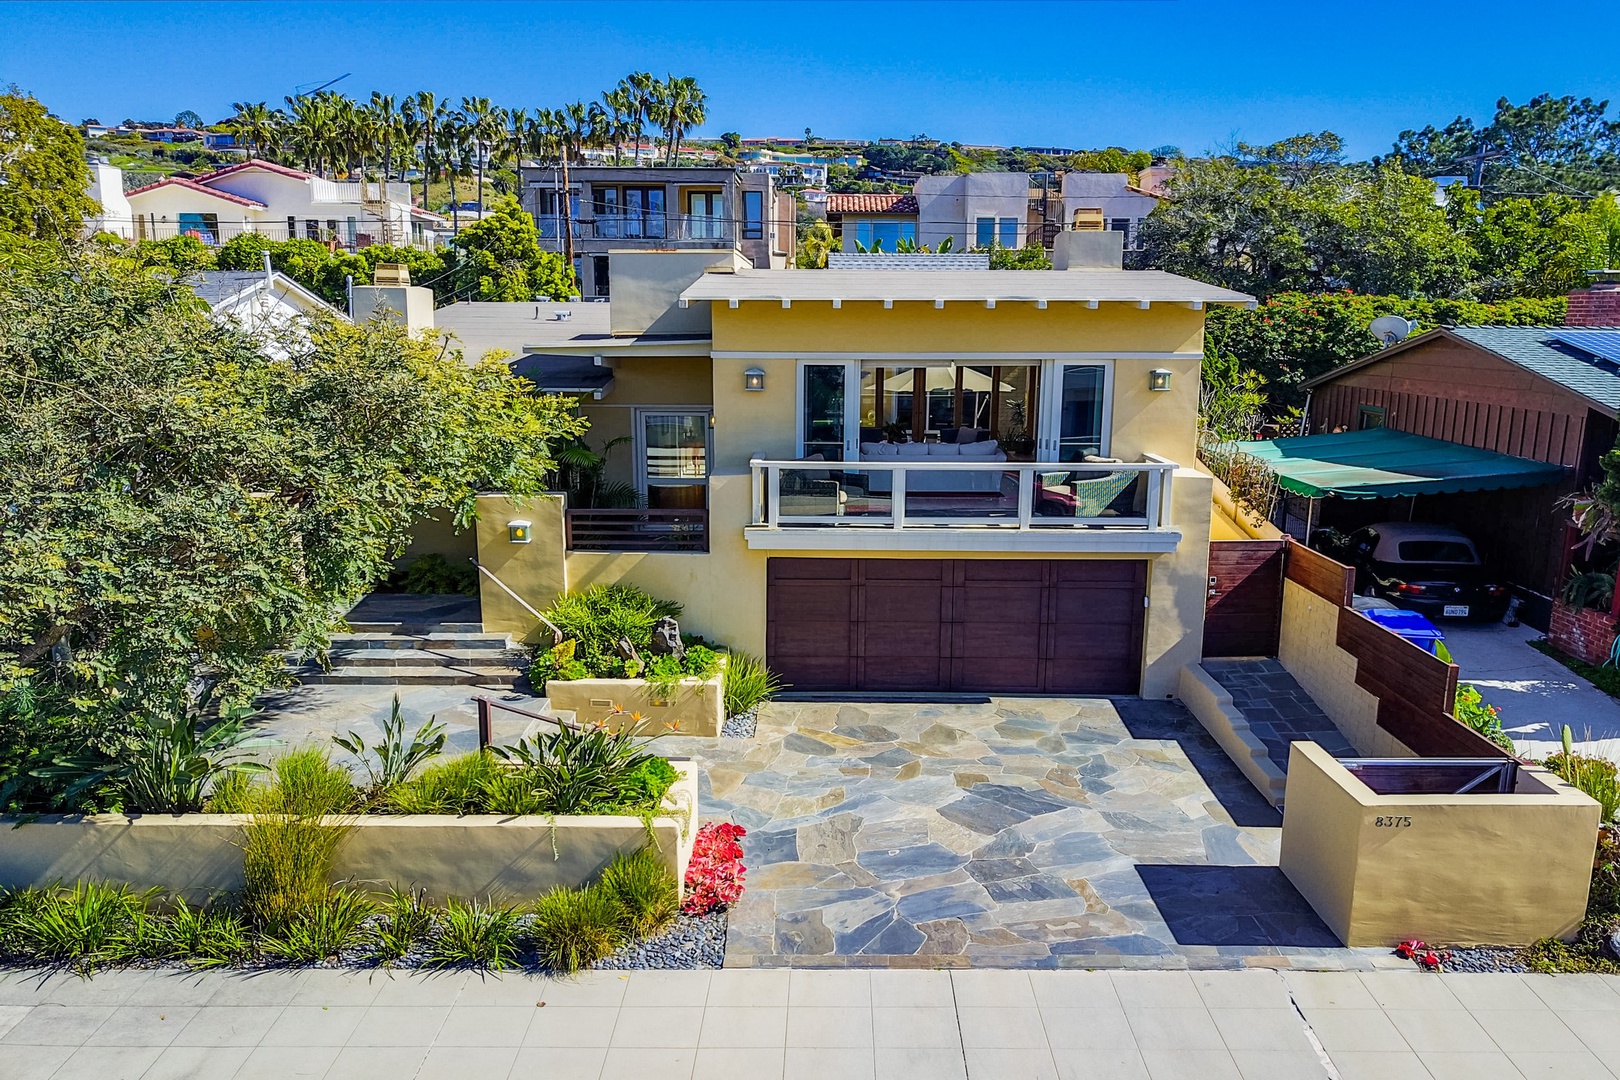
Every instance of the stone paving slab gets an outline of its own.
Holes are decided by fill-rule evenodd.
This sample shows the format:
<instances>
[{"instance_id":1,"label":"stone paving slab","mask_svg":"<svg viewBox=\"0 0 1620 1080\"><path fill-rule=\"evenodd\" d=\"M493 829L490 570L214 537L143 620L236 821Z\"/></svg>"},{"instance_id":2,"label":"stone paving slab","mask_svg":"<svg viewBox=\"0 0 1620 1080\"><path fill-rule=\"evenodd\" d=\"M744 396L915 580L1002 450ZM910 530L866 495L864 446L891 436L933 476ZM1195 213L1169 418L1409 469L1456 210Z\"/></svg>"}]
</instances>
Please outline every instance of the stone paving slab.
<instances>
[{"instance_id":1,"label":"stone paving slab","mask_svg":"<svg viewBox=\"0 0 1620 1080\"><path fill-rule=\"evenodd\" d=\"M1445 1080L1449 1078L1620 1078L1620 978L1610 976L1431 975L1409 968L1387 972L813 971L800 969L593 973L565 980L520 975L352 973L314 970L258 973L104 972L91 979L39 972L0 971L0 1076L7 1080L122 1080L410 1077L544 1078L548 1080L809 1080L1090 1080L1094 1078L1288 1080Z\"/></svg>"},{"instance_id":2,"label":"stone paving slab","mask_svg":"<svg viewBox=\"0 0 1620 1080\"><path fill-rule=\"evenodd\" d=\"M774 703L764 712L754 741L663 739L664 748L692 753L703 763L701 801L704 817L735 820L747 827L748 892L730 914L726 966L907 967L1372 967L1378 954L1344 949L1276 868L1281 821L1190 714L1174 703L1099 699L996 698L970 704Z\"/></svg>"}]
</instances>

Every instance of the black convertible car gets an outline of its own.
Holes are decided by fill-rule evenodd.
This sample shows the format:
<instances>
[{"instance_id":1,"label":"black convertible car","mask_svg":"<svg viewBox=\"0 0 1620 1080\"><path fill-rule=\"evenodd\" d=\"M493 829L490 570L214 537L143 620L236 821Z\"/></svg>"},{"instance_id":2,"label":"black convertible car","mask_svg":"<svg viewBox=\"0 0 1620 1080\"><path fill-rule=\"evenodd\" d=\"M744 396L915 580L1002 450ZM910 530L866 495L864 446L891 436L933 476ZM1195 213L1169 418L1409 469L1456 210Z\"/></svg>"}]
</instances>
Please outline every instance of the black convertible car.
<instances>
[{"instance_id":1,"label":"black convertible car","mask_svg":"<svg viewBox=\"0 0 1620 1080\"><path fill-rule=\"evenodd\" d=\"M1387 522L1364 527L1333 543L1321 540L1313 546L1352 565L1356 571L1356 593L1365 596L1377 596L1435 619L1500 620L1505 613L1511 596L1508 587L1490 574L1480 560L1472 541L1457 530L1444 526L1410 522Z\"/></svg>"}]
</instances>

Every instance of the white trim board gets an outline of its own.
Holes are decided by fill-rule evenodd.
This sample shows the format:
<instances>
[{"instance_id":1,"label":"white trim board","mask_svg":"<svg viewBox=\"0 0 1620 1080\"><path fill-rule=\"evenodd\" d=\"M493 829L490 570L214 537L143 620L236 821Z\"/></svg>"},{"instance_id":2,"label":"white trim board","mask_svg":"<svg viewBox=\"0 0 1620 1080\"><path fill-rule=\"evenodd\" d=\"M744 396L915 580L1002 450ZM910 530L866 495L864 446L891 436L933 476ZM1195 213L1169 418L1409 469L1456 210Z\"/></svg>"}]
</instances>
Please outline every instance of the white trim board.
<instances>
[{"instance_id":1,"label":"white trim board","mask_svg":"<svg viewBox=\"0 0 1620 1080\"><path fill-rule=\"evenodd\" d=\"M907 551L926 552L949 551L1138 554L1161 554L1176 551L1182 539L1181 531L1160 529L1097 529L1056 527L1049 529L918 527L847 526L791 527L747 526L743 531L749 549L818 552Z\"/></svg>"},{"instance_id":2,"label":"white trim board","mask_svg":"<svg viewBox=\"0 0 1620 1080\"><path fill-rule=\"evenodd\" d=\"M994 352L978 353L956 352L903 352L713 351L709 354L713 359L734 360L800 360L823 363L847 361L895 361L912 363L929 359L954 362L1036 362L1049 359L1058 360L1089 361L1115 359L1132 360L1203 360L1202 352L1132 352L1110 351L1074 352Z\"/></svg>"}]
</instances>

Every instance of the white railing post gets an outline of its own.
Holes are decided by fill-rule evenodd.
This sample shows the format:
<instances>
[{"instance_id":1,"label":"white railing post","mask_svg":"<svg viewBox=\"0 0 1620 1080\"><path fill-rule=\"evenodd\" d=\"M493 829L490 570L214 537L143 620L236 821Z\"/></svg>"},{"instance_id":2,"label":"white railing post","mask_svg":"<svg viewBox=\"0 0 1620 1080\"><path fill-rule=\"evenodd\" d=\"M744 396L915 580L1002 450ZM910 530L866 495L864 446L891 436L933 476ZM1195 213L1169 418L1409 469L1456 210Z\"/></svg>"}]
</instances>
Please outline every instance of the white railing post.
<instances>
[{"instance_id":1,"label":"white railing post","mask_svg":"<svg viewBox=\"0 0 1620 1080\"><path fill-rule=\"evenodd\" d=\"M1018 489L1017 520L1019 530L1028 530L1031 526L1032 522L1036 473L1033 467L1021 467L1018 471L1019 484Z\"/></svg>"},{"instance_id":2,"label":"white railing post","mask_svg":"<svg viewBox=\"0 0 1620 1080\"><path fill-rule=\"evenodd\" d=\"M901 529L905 527L905 489L906 469L902 467L897 467L892 470L891 477L891 515L893 520L892 527L896 529Z\"/></svg>"},{"instance_id":3,"label":"white railing post","mask_svg":"<svg viewBox=\"0 0 1620 1080\"><path fill-rule=\"evenodd\" d=\"M780 515L780 467L772 465L766 468L767 525L774 528L779 527Z\"/></svg>"},{"instance_id":4,"label":"white railing post","mask_svg":"<svg viewBox=\"0 0 1620 1080\"><path fill-rule=\"evenodd\" d=\"M1145 502L1145 515L1147 519L1146 524L1148 528L1157 528L1159 519L1162 515L1161 497L1163 472L1159 468L1150 466L1146 472L1147 490Z\"/></svg>"},{"instance_id":5,"label":"white railing post","mask_svg":"<svg viewBox=\"0 0 1620 1080\"><path fill-rule=\"evenodd\" d=\"M1161 479L1159 497L1160 501L1157 528L1169 528L1172 523L1174 466L1170 465L1162 468L1160 472Z\"/></svg>"},{"instance_id":6,"label":"white railing post","mask_svg":"<svg viewBox=\"0 0 1620 1080\"><path fill-rule=\"evenodd\" d=\"M752 524L759 525L764 524L764 476L762 468L758 465L751 462L751 504Z\"/></svg>"}]
</instances>

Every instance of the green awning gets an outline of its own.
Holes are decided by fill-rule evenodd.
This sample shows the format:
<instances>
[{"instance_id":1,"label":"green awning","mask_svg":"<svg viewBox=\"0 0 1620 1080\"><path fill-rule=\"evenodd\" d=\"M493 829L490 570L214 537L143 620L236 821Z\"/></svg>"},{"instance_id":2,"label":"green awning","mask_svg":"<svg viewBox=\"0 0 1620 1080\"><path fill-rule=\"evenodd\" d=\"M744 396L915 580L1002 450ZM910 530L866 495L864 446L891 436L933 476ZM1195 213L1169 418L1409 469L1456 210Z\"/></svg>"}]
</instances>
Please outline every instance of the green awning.
<instances>
[{"instance_id":1,"label":"green awning","mask_svg":"<svg viewBox=\"0 0 1620 1080\"><path fill-rule=\"evenodd\" d=\"M1565 476L1565 467L1384 428L1235 443L1235 448L1264 460L1276 473L1284 490L1313 499L1333 495L1347 499L1371 499L1538 486L1557 482Z\"/></svg>"}]
</instances>

